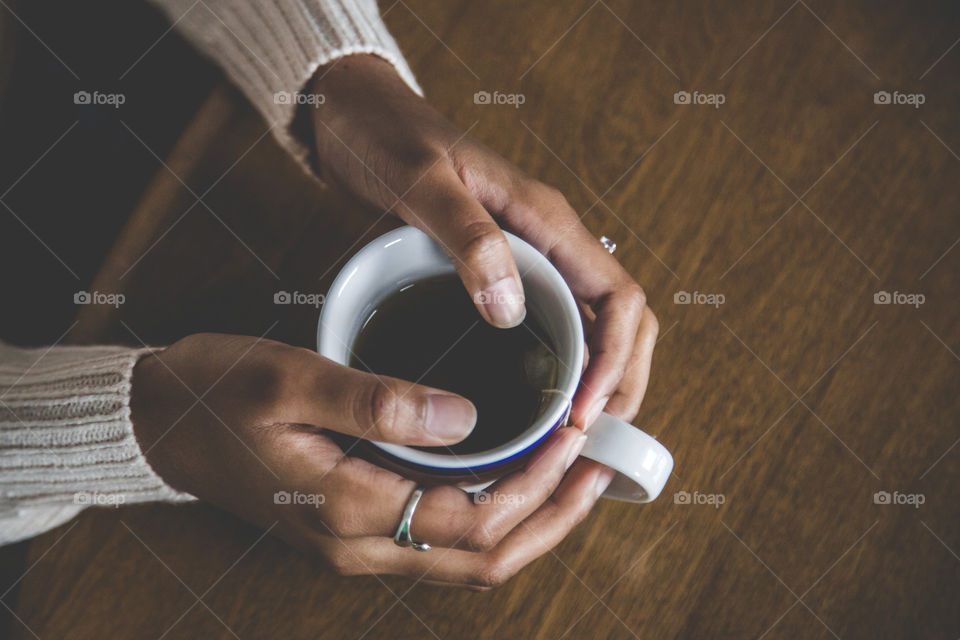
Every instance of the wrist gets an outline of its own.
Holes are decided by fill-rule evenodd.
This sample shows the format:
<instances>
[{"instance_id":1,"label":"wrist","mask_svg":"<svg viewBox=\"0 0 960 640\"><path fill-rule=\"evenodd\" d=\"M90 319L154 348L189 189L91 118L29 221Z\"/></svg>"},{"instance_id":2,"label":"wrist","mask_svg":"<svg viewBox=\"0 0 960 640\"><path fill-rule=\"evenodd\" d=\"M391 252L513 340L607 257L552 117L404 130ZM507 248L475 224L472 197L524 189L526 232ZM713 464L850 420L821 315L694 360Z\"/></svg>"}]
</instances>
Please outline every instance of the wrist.
<instances>
[{"instance_id":1,"label":"wrist","mask_svg":"<svg viewBox=\"0 0 960 640\"><path fill-rule=\"evenodd\" d=\"M393 66L388 62L379 56L367 53L356 53L337 58L318 68L311 80L312 88L323 90L341 84L345 78L355 77L359 74L383 73L399 78Z\"/></svg>"},{"instance_id":2,"label":"wrist","mask_svg":"<svg viewBox=\"0 0 960 640\"><path fill-rule=\"evenodd\" d=\"M137 361L132 372L130 394L130 418L134 435L142 453L152 468L166 480L164 473L159 469L155 446L164 434L158 430L159 418L157 408L163 404L159 390L162 380L162 364L158 357L159 352L146 354Z\"/></svg>"},{"instance_id":3,"label":"wrist","mask_svg":"<svg viewBox=\"0 0 960 640\"><path fill-rule=\"evenodd\" d=\"M305 116L311 125L319 166L325 167L340 160L346 144L359 150L363 148L354 138L358 135L373 135L388 122L391 126L410 121L411 115L436 113L403 79L392 64L379 56L371 54L355 54L345 56L319 68L307 86L312 93L322 97L322 103L304 106L299 117Z\"/></svg>"}]
</instances>

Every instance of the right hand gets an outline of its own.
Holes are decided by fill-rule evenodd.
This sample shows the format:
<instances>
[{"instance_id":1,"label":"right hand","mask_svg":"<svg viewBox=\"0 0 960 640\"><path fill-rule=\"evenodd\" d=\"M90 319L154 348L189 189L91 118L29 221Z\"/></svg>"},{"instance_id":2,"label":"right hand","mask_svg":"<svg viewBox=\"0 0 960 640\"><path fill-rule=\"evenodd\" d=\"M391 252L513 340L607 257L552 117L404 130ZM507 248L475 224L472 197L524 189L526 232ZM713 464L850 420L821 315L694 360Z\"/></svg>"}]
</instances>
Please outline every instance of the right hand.
<instances>
[{"instance_id":1,"label":"right hand","mask_svg":"<svg viewBox=\"0 0 960 640\"><path fill-rule=\"evenodd\" d=\"M642 288L586 227L578 214L557 190L533 178L494 151L470 137L409 88L392 65L375 55L347 55L319 69L310 87L325 98L323 104L303 107L312 113L319 166L323 178L380 211L389 211L430 236L448 255L482 317L499 328L516 327L524 318L523 286L503 229L514 232L546 256L562 275L581 308L585 327L588 361L573 399L571 421L586 429L605 411L631 422L637 414L646 391L659 326Z\"/></svg>"},{"instance_id":2,"label":"right hand","mask_svg":"<svg viewBox=\"0 0 960 640\"><path fill-rule=\"evenodd\" d=\"M467 400L452 393L347 368L308 350L269 340L218 334L196 334L139 361L134 370L131 405L134 432L149 463L168 484L267 528L293 545L322 558L341 574L400 574L436 583L482 588L497 586L556 544L583 519L612 478L614 471L584 458L576 458L586 436L574 427L560 429L519 469L486 490L509 498L501 503L476 504L467 493L451 485L428 488L418 506L411 527L415 539L435 546L427 553L395 546L392 537L416 483L364 460L346 455L324 430L396 444L438 446L454 444L468 435L476 421L476 410ZM274 495L280 491L316 497L303 504L277 503Z\"/></svg>"}]
</instances>

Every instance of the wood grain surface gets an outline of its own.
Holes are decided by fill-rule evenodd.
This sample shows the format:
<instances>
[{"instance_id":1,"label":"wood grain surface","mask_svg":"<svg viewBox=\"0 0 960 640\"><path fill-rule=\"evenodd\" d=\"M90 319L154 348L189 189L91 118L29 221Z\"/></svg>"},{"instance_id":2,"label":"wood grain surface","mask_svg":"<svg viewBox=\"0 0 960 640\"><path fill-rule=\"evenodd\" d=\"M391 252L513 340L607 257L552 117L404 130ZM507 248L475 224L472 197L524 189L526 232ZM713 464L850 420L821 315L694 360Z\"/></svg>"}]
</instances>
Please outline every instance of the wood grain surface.
<instances>
[{"instance_id":1,"label":"wood grain surface","mask_svg":"<svg viewBox=\"0 0 960 640\"><path fill-rule=\"evenodd\" d=\"M960 16L952 3L696 2L402 0L380 6L432 102L460 126L533 175L562 189L591 232L615 239L618 259L645 288L662 325L649 391L635 425L659 437L675 455L675 473L661 497L649 506L603 501L567 539L500 589L478 595L390 577L340 578L232 516L202 504L93 510L31 542L16 594L3 600L15 613L14 638L608 638L957 638L960 634L960 281L960 108ZM342 263L361 245L394 225L303 179L238 93L223 86L201 108L137 205L91 288L125 293L128 302L116 312L81 313L73 341L163 344L195 331L240 332L313 346L318 312L311 307L273 305L276 290L324 292ZM523 94L523 105L475 104L477 91ZM924 95L923 105L874 103L877 91ZM723 95L722 105L675 103L679 91ZM923 295L923 304L875 304L878 292Z\"/></svg>"}]
</instances>

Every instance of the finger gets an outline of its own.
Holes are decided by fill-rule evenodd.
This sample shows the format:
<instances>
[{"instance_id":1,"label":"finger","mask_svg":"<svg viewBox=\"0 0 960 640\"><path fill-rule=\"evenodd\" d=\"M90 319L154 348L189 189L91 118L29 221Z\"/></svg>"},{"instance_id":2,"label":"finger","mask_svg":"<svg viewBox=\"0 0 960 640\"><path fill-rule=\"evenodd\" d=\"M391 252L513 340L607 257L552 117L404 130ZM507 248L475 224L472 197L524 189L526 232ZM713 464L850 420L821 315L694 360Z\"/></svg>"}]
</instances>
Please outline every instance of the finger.
<instances>
[{"instance_id":1,"label":"finger","mask_svg":"<svg viewBox=\"0 0 960 640\"><path fill-rule=\"evenodd\" d=\"M279 404L280 419L293 423L306 423L360 438L400 444L434 446L456 443L465 438L475 426L477 415L475 407L465 398L449 392L390 377L377 375L340 365L305 350L298 350L298 362L287 362L297 370L297 381Z\"/></svg>"},{"instance_id":2,"label":"finger","mask_svg":"<svg viewBox=\"0 0 960 640\"><path fill-rule=\"evenodd\" d=\"M590 343L591 361L581 380L571 414L574 423L586 428L594 421L617 388L629 362L645 305L645 293L600 242L591 235L559 192L540 183L527 180L514 191L512 203L503 209L508 225L548 257L565 278L575 296L588 304L595 315Z\"/></svg>"},{"instance_id":3,"label":"finger","mask_svg":"<svg viewBox=\"0 0 960 640\"><path fill-rule=\"evenodd\" d=\"M418 503L411 524L411 535L417 541L437 546L484 552L494 547L521 522L537 510L551 495L583 447L586 437L578 428L559 429L527 462L523 468L505 477L477 495L479 500L455 486L440 486L426 489ZM359 466L370 464L356 459L345 458L323 478L321 492L333 497L323 505L319 515L334 534L341 537L393 536L414 487L385 484L384 479L371 470Z\"/></svg>"},{"instance_id":4,"label":"finger","mask_svg":"<svg viewBox=\"0 0 960 640\"><path fill-rule=\"evenodd\" d=\"M612 478L613 470L587 460L580 460L571 469L551 498L529 518L518 526L493 550L486 552L473 552L438 547L426 552L397 547L390 539L373 537L358 538L327 543L331 548L339 544L348 550L338 552L337 558L352 564L346 571L384 573L408 576L417 580L427 580L479 588L500 586L525 566L560 542L587 514Z\"/></svg>"},{"instance_id":5,"label":"finger","mask_svg":"<svg viewBox=\"0 0 960 640\"><path fill-rule=\"evenodd\" d=\"M427 177L423 178L398 207L399 216L410 224L419 228L439 243L452 260L464 285L484 319L498 328L508 328L520 325L526 314L521 280L505 235L487 211L466 188L452 167L439 165Z\"/></svg>"},{"instance_id":6,"label":"finger","mask_svg":"<svg viewBox=\"0 0 960 640\"><path fill-rule=\"evenodd\" d=\"M640 327L634 348L634 354L617 390L611 397L605 408L607 412L629 422L635 418L641 406L648 384L654 349L659 331L658 322L653 312L648 307L643 314Z\"/></svg>"},{"instance_id":7,"label":"finger","mask_svg":"<svg viewBox=\"0 0 960 640\"><path fill-rule=\"evenodd\" d=\"M562 481L564 474L577 458L587 438L579 429L570 427L560 429L528 460L523 469L513 472L479 493L470 495L451 487L440 487L426 492L410 524L417 537L437 546L476 551L486 551L492 549L520 523L542 506ZM459 492L458 501L466 507L459 509L452 508L451 491Z\"/></svg>"},{"instance_id":8,"label":"finger","mask_svg":"<svg viewBox=\"0 0 960 640\"><path fill-rule=\"evenodd\" d=\"M596 307L597 318L590 344L591 360L580 382L572 410L572 420L586 428L594 422L620 383L632 356L639 325L645 308L643 295L638 286L629 286L608 295L600 305Z\"/></svg>"},{"instance_id":9,"label":"finger","mask_svg":"<svg viewBox=\"0 0 960 640\"><path fill-rule=\"evenodd\" d=\"M440 581L436 580L429 580L425 579L420 581L420 584L423 584L431 586L461 588L478 591L484 591L488 589L472 585Z\"/></svg>"}]
</instances>

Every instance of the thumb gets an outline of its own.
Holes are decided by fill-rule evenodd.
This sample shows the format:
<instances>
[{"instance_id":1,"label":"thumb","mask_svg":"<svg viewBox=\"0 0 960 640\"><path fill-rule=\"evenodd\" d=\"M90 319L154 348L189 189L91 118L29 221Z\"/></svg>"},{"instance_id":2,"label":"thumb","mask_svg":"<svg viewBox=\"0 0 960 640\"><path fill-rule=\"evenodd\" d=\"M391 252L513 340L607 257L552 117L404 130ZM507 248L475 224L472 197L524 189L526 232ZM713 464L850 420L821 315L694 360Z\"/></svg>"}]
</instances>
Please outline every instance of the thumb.
<instances>
[{"instance_id":1,"label":"thumb","mask_svg":"<svg viewBox=\"0 0 960 640\"><path fill-rule=\"evenodd\" d=\"M459 442L472 432L477 420L477 411L470 401L456 394L402 380L361 371L318 357L319 370L312 376L311 389L294 401L296 416L292 421L307 423L363 439L406 445L441 446Z\"/></svg>"},{"instance_id":2,"label":"thumb","mask_svg":"<svg viewBox=\"0 0 960 640\"><path fill-rule=\"evenodd\" d=\"M488 212L469 191L452 168L443 167L422 180L422 184L413 190L398 209L401 218L428 234L441 245L453 262L462 281L480 313L488 323L499 328L509 328L519 325L524 319L526 311L521 280L506 236Z\"/></svg>"}]
</instances>

